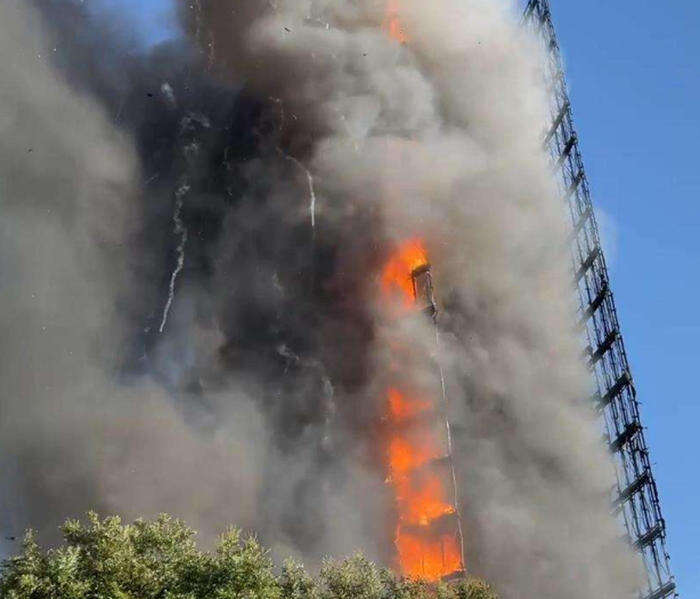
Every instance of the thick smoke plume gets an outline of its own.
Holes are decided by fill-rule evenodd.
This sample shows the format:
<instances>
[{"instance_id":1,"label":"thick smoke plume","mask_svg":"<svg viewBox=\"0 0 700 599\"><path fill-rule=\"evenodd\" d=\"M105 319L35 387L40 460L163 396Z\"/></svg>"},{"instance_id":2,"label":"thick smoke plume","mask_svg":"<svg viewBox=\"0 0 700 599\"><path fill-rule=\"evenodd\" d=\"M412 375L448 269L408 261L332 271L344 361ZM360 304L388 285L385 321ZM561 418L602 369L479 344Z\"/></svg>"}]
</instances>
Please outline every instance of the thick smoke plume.
<instances>
[{"instance_id":1,"label":"thick smoke plume","mask_svg":"<svg viewBox=\"0 0 700 599\"><path fill-rule=\"evenodd\" d=\"M399 17L409 43L401 44L387 35L385 1L289 0L276 2L205 0L180 6L187 38L148 51L127 51L130 42L71 2L9 0L0 6L2 101L0 124L2 315L2 464L8 473L3 512L14 531L30 523L46 534L63 518L93 508L137 515L169 510L210 535L228 521L254 528L279 552L294 552L310 560L359 548L388 563L391 558L391 499L383 482L379 437L384 376L395 357L386 337L376 277L394 243L417 236L426 241L441 306L441 355L448 383L468 569L491 580L506 597L588 597L634 586L638 569L607 509L612 474L591 414L580 404L589 386L573 324L563 215L540 144L545 104L536 54L497 0L401 0ZM417 357L432 349L430 326L413 322L400 332ZM418 385L434 376L434 365L407 358L407 378Z\"/></svg>"}]
</instances>

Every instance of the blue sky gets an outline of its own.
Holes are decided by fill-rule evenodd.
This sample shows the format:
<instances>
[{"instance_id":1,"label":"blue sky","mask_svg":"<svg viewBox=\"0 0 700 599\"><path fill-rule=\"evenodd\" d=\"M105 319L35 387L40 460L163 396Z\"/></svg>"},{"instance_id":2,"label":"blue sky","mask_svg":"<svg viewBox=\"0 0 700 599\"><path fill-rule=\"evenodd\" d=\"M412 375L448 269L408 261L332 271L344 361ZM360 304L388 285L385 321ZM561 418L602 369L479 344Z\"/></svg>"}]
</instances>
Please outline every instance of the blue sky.
<instances>
[{"instance_id":1,"label":"blue sky","mask_svg":"<svg viewBox=\"0 0 700 599\"><path fill-rule=\"evenodd\" d=\"M700 405L696 399L695 367L700 366L700 207L700 167L697 162L700 121L699 115L700 5L696 0L678 0L660 3L649 0L588 0L584 3L570 0L550 0L566 64L574 114L604 238L618 310L637 387L668 528L672 564L683 598L700 597L700 472L700 452L694 436L700 433ZM163 38L174 25L165 0L102 0L101 5L131 9L140 16L138 28L151 41Z\"/></svg>"}]
</instances>

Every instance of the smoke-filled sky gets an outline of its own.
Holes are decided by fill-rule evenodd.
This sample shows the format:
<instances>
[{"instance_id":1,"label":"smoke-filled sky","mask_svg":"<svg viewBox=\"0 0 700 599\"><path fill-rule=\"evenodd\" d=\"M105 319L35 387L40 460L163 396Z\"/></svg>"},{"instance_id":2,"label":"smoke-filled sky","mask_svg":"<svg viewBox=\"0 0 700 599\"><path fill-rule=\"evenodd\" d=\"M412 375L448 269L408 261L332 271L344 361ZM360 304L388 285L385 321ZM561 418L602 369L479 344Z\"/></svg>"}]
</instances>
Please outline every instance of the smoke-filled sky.
<instances>
[{"instance_id":1,"label":"smoke-filled sky","mask_svg":"<svg viewBox=\"0 0 700 599\"><path fill-rule=\"evenodd\" d=\"M633 586L637 570L607 512L606 492L612 480L596 426L574 400L586 393L587 380L571 328L570 292L563 247L564 223L539 144L544 103L535 54L499 2L486 0L401 3L410 43L402 47L382 33L383 2L241 2L234 13L216 0L179 7L185 37L142 51L124 20L87 14L80 3L12 0L0 9L3 93L0 169L3 186L2 271L7 292L2 298L3 466L11 483L3 489L3 510L17 530L30 523L48 536L59 520L91 508L133 515L169 511L185 518L208 538L230 521L255 529L278 553L295 553L313 564L323 553L345 554L358 547L384 562L392 550L386 532L391 506L376 453L381 383L392 359L375 290L377 268L395 243L417 234L425 238L444 310L445 366L451 400L469 569L492 580L505 595L588 597L600 588ZM410 374L416 381L431 375L419 363ZM425 335L410 329L405 340L419 345Z\"/></svg>"}]
</instances>

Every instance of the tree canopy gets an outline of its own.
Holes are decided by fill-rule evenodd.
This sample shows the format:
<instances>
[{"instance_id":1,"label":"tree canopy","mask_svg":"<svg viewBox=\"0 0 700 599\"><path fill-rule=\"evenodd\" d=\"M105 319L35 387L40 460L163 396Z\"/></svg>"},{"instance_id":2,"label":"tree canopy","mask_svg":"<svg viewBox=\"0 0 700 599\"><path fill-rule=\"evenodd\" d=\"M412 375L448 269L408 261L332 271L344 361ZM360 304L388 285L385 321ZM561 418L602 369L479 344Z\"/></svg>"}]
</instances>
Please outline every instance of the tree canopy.
<instances>
[{"instance_id":1,"label":"tree canopy","mask_svg":"<svg viewBox=\"0 0 700 599\"><path fill-rule=\"evenodd\" d=\"M0 571L0 596L4 599L497 599L487 584L477 579L467 578L436 584L404 579L374 564L359 554L342 560L325 560L319 574L313 577L298 563L288 559L280 568L275 566L267 550L262 547L254 536L243 536L238 529L232 528L222 535L214 551L199 551L194 540L195 532L179 520L163 514L154 521L140 520L125 525L117 516L102 519L90 512L86 525L74 519L67 521L61 529L66 543L55 549L42 549L31 531L26 534L19 554L3 562Z\"/></svg>"}]
</instances>

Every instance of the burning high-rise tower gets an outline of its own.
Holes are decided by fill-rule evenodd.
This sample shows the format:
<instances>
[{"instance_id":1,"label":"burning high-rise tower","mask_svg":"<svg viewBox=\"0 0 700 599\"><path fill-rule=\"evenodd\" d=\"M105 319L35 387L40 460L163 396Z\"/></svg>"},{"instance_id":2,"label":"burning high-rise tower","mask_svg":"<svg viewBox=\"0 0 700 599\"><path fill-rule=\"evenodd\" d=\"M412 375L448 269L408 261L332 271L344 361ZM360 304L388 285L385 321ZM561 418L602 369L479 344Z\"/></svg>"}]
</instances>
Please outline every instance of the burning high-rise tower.
<instances>
[{"instance_id":1,"label":"burning high-rise tower","mask_svg":"<svg viewBox=\"0 0 700 599\"><path fill-rule=\"evenodd\" d=\"M3 217L0 242L13 292L2 297L7 333L3 338L2 456L11 467L15 525L51 530L56 521L91 508L136 515L167 511L187 519L207 536L228 520L255 530L280 554L296 553L312 564L321 556L361 549L410 575L434 579L466 569L493 582L504 596L591 598L605 592L616 599L639 585L639 562L609 513L609 490L614 478L590 404L581 405L591 386L578 335L572 329L571 272L561 251L571 230L542 144L549 103L537 46L498 0L239 0L204 0L179 4L185 33L175 42L141 52L77 1L11 0L0 5L3 82ZM611 447L641 459L619 486L622 498L655 509L627 370L599 370L622 352L597 242L589 204L576 199L577 279L587 295L581 319L615 326L594 331L588 360L606 383L599 396L605 415L628 414L609 430ZM559 144L555 166L574 169L565 191L579 199L586 188L565 103L555 106L548 143ZM633 532L638 546L660 539L653 520ZM549 25L541 4L532 3L525 22Z\"/></svg>"}]
</instances>

